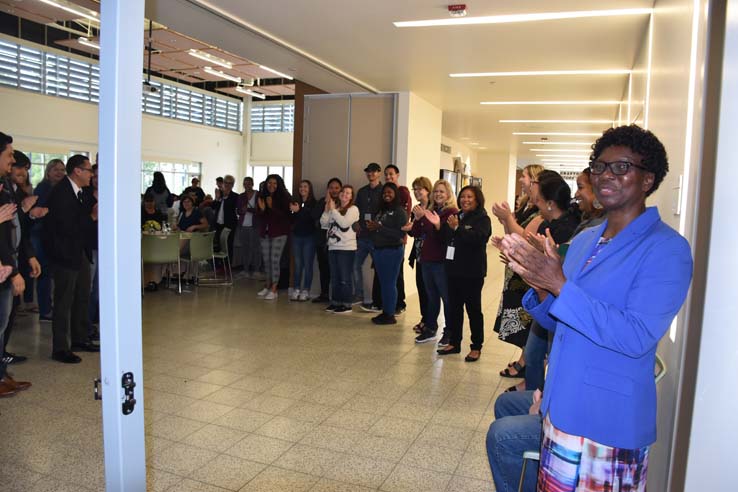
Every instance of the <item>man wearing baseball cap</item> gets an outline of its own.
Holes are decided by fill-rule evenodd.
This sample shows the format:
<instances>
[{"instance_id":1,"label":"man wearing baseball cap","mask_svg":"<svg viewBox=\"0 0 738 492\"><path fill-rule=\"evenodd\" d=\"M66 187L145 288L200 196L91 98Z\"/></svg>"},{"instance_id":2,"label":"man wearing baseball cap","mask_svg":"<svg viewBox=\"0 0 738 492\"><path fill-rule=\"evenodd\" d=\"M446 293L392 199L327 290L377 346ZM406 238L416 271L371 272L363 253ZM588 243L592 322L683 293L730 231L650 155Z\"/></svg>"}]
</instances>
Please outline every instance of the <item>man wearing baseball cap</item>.
<instances>
[{"instance_id":1,"label":"man wearing baseball cap","mask_svg":"<svg viewBox=\"0 0 738 492\"><path fill-rule=\"evenodd\" d=\"M368 184L359 189L356 198L355 204L359 209L360 215L359 220L354 226L357 233L357 249L354 264L354 296L356 300L362 303L362 308L369 311L372 306L372 292L365 293L363 287L363 275L362 268L366 257L372 253L374 248L366 226L366 220L374 220L378 212L381 201L381 181L382 169L379 164L373 162L368 164L364 170L367 178Z\"/></svg>"}]
</instances>

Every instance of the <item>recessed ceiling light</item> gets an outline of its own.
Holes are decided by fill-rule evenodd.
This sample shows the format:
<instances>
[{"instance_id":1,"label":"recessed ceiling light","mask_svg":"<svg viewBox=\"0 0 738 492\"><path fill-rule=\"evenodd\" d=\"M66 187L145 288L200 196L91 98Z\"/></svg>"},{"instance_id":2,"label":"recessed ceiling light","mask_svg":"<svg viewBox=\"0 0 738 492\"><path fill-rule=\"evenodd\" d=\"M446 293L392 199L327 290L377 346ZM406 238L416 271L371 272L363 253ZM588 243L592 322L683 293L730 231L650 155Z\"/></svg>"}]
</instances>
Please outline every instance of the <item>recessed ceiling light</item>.
<instances>
[{"instance_id":1,"label":"recessed ceiling light","mask_svg":"<svg viewBox=\"0 0 738 492\"><path fill-rule=\"evenodd\" d=\"M523 144L530 145L579 145L590 146L592 143L584 142L559 142L539 141L530 141L526 142L522 142Z\"/></svg>"},{"instance_id":2,"label":"recessed ceiling light","mask_svg":"<svg viewBox=\"0 0 738 492\"><path fill-rule=\"evenodd\" d=\"M603 124L612 125L614 121L610 120L499 120L499 123L526 123L549 124Z\"/></svg>"},{"instance_id":3,"label":"recessed ceiling light","mask_svg":"<svg viewBox=\"0 0 738 492\"><path fill-rule=\"evenodd\" d=\"M484 101L479 103L482 105L617 105L622 103L622 101L604 100L578 101L547 101L544 100L540 101Z\"/></svg>"},{"instance_id":4,"label":"recessed ceiling light","mask_svg":"<svg viewBox=\"0 0 738 492\"><path fill-rule=\"evenodd\" d=\"M218 70L213 69L212 67L207 66L203 68L203 71L209 74L228 80L238 83L241 83L241 78L234 76L228 74Z\"/></svg>"},{"instance_id":5,"label":"recessed ceiling light","mask_svg":"<svg viewBox=\"0 0 738 492\"><path fill-rule=\"evenodd\" d=\"M267 71L275 74L278 75L283 78L290 79L288 80L293 80L293 77L263 65L259 65L260 68Z\"/></svg>"},{"instance_id":6,"label":"recessed ceiling light","mask_svg":"<svg viewBox=\"0 0 738 492\"><path fill-rule=\"evenodd\" d=\"M522 135L533 136L600 136L601 133L575 132L513 132L513 135L524 136Z\"/></svg>"},{"instance_id":7,"label":"recessed ceiling light","mask_svg":"<svg viewBox=\"0 0 738 492\"><path fill-rule=\"evenodd\" d=\"M100 50L100 46L99 43L91 41L88 38L84 37L80 37L76 39L78 43L84 46L90 47L97 50Z\"/></svg>"},{"instance_id":8,"label":"recessed ceiling light","mask_svg":"<svg viewBox=\"0 0 738 492\"><path fill-rule=\"evenodd\" d=\"M448 77L457 78L486 77L501 77L524 76L547 76L570 75L626 75L631 73L631 70L625 69L605 69L603 70L560 70L538 71L521 71L499 72L483 72L461 73L451 73Z\"/></svg>"},{"instance_id":9,"label":"recessed ceiling light","mask_svg":"<svg viewBox=\"0 0 738 492\"><path fill-rule=\"evenodd\" d=\"M74 7L70 6L68 2L61 0L57 1L53 0L38 0L43 3L60 9L72 14L97 22L99 22L99 20L97 12L91 11L88 13L82 11L78 9L76 5Z\"/></svg>"},{"instance_id":10,"label":"recessed ceiling light","mask_svg":"<svg viewBox=\"0 0 738 492\"><path fill-rule=\"evenodd\" d=\"M629 9L617 9L559 12L519 14L488 16L480 16L457 18L450 18L414 21L397 21L392 23L397 27L420 27L443 26L510 23L585 18L636 15L645 15L653 13L651 8L633 8Z\"/></svg>"},{"instance_id":11,"label":"recessed ceiling light","mask_svg":"<svg viewBox=\"0 0 738 492\"><path fill-rule=\"evenodd\" d=\"M221 66L225 68L232 69L232 63L224 59L211 54L206 52L201 51L194 49L190 49L187 53L192 56L205 61Z\"/></svg>"}]
</instances>

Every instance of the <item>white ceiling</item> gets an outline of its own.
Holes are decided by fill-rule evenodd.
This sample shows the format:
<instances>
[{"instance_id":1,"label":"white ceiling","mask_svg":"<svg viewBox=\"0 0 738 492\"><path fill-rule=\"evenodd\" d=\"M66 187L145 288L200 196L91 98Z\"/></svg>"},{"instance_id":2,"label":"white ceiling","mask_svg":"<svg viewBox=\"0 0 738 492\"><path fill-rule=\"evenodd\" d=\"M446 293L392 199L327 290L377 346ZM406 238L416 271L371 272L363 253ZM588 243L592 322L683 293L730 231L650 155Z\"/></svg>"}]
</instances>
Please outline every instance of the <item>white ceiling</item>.
<instances>
[{"instance_id":1,"label":"white ceiling","mask_svg":"<svg viewBox=\"0 0 738 492\"><path fill-rule=\"evenodd\" d=\"M380 91L411 91L443 110L443 134L453 139L476 142L491 151L508 151L523 139L511 136L512 131L601 131L604 125L518 125L497 123L501 119L614 119L617 113L617 106L480 106L479 101L503 100L621 100L627 83L627 76L554 76L453 79L447 74L457 72L598 69L631 69L647 27L648 15L592 18L507 24L411 28L396 28L393 21L447 18L446 3L433 0L381 0L367 1L325 0L296 1L292 0L185 0L191 4L207 4L218 9L223 17L232 16L288 43ZM654 0L536 0L476 1L467 1L468 16L472 16L602 9L651 8ZM275 68L321 88L320 82L304 63L294 62L294 51L290 57L274 57L267 62ZM237 54L253 59L260 58L249 53L250 45L244 42ZM194 34L176 25L177 30L211 43L201 32ZM593 139L589 137L561 137L567 141ZM520 150L517 154L524 159L533 155Z\"/></svg>"}]
</instances>

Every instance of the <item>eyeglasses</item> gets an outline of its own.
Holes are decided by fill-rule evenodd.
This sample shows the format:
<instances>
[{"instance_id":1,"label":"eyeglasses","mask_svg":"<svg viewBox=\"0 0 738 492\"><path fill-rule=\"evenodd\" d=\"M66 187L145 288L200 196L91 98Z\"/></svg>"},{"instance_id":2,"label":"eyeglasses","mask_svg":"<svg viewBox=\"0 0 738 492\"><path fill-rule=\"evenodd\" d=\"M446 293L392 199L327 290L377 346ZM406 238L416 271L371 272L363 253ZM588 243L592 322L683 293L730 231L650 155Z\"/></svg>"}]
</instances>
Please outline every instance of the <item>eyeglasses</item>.
<instances>
[{"instance_id":1,"label":"eyeglasses","mask_svg":"<svg viewBox=\"0 0 738 492\"><path fill-rule=\"evenodd\" d=\"M593 162L588 166L593 175L599 175L604 173L607 168L615 175L625 175L629 171L630 167L638 168L643 170L647 170L647 168L643 166L632 163L628 161L617 161L607 162L598 160Z\"/></svg>"},{"instance_id":2,"label":"eyeglasses","mask_svg":"<svg viewBox=\"0 0 738 492\"><path fill-rule=\"evenodd\" d=\"M78 169L88 172L92 172L92 168L91 167L89 168L83 167L79 167Z\"/></svg>"}]
</instances>

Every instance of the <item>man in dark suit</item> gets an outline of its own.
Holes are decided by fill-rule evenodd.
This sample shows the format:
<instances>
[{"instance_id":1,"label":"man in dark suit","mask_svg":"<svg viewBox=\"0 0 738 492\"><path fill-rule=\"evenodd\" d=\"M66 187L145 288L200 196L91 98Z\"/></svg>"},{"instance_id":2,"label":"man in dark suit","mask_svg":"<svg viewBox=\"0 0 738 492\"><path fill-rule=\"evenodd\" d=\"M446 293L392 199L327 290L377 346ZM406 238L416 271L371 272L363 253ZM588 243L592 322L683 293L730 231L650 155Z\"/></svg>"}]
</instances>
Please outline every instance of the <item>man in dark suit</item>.
<instances>
[{"instance_id":1,"label":"man in dark suit","mask_svg":"<svg viewBox=\"0 0 738 492\"><path fill-rule=\"evenodd\" d=\"M44 223L44 246L50 262L54 281L54 305L52 326L53 338L52 359L64 363L77 363L82 360L72 351L99 352L99 347L88 340L88 308L90 292L90 269L92 258L90 247L90 238L97 226L97 204L93 195L82 190L91 184L92 166L86 156L78 154L70 157L66 165L67 176L52 189L47 204L49 210Z\"/></svg>"},{"instance_id":2,"label":"man in dark suit","mask_svg":"<svg viewBox=\"0 0 738 492\"><path fill-rule=\"evenodd\" d=\"M223 180L222 195L220 199L213 202L212 207L215 211L216 223L216 231L215 240L219 246L220 251L224 251L224 245L220 244L220 236L223 229L226 228L230 229L227 241L227 253L230 259L233 252L233 244L238 222L237 217L237 209L238 195L232 191L235 183L235 178L230 175L226 175Z\"/></svg>"}]
</instances>

